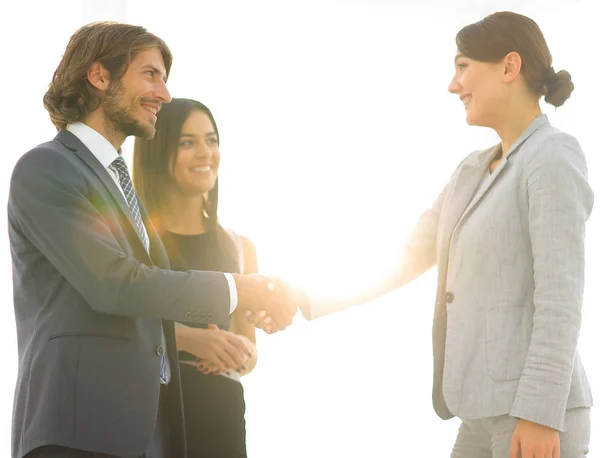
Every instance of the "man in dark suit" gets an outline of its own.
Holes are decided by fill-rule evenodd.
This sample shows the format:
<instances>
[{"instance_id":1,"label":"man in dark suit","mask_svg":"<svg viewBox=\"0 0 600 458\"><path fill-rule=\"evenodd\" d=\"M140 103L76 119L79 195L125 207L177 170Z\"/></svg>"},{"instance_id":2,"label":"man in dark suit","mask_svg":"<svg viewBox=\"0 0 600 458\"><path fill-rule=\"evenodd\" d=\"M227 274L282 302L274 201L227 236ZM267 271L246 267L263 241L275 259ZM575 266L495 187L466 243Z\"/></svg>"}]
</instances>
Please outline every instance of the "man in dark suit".
<instances>
[{"instance_id":1,"label":"man in dark suit","mask_svg":"<svg viewBox=\"0 0 600 458\"><path fill-rule=\"evenodd\" d=\"M166 82L173 57L164 42L141 27L112 23L97 23L83 27L72 36L43 102L59 132L54 139L27 152L14 167L8 205L8 218L14 281L14 297L19 353L19 368L13 412L12 457L64 457L181 458L185 456L183 417L173 320L225 325L236 306L252 314L264 309L271 319L275 330L289 325L296 310L289 288L276 286L261 275L246 276L196 271L170 272L166 253L133 189L126 164L120 156L120 148L127 135L153 137L156 115L162 104L171 101ZM242 366L247 350L231 342L230 354Z\"/></svg>"}]
</instances>

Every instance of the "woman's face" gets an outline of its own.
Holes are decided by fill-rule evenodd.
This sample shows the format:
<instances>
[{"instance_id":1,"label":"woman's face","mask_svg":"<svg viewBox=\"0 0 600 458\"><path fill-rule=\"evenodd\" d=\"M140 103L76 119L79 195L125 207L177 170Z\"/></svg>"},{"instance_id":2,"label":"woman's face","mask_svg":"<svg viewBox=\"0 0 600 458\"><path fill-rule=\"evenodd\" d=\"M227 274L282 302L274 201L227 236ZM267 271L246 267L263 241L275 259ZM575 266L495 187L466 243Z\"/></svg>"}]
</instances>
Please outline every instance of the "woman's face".
<instances>
[{"instance_id":1,"label":"woman's face","mask_svg":"<svg viewBox=\"0 0 600 458\"><path fill-rule=\"evenodd\" d=\"M194 110L183 124L180 136L178 149L171 162L171 173L179 189L187 194L202 194L209 191L214 187L218 174L220 155L217 134L209 117L204 111Z\"/></svg>"},{"instance_id":2,"label":"woman's face","mask_svg":"<svg viewBox=\"0 0 600 458\"><path fill-rule=\"evenodd\" d=\"M493 63L478 61L465 57L459 51L455 58L455 73L448 88L449 92L458 95L465 106L466 114L466 120L469 125L475 125L487 127L492 127L501 122L501 117L506 107L508 94L506 85L504 81L505 62Z\"/></svg>"}]
</instances>

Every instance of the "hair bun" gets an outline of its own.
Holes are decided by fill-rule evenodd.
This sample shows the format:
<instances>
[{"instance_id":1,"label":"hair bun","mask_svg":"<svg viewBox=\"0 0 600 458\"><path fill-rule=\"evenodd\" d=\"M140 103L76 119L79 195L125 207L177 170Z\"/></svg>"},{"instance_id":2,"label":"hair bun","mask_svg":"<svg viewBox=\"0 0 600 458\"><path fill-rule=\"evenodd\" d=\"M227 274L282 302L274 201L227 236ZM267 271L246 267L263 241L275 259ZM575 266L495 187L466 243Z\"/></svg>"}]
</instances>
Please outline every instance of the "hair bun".
<instances>
[{"instance_id":1,"label":"hair bun","mask_svg":"<svg viewBox=\"0 0 600 458\"><path fill-rule=\"evenodd\" d=\"M545 101L550 104L556 107L562 106L567 99L569 98L574 88L570 73L565 70L560 70L557 74L551 66L547 72L547 76L544 81L546 89Z\"/></svg>"}]
</instances>

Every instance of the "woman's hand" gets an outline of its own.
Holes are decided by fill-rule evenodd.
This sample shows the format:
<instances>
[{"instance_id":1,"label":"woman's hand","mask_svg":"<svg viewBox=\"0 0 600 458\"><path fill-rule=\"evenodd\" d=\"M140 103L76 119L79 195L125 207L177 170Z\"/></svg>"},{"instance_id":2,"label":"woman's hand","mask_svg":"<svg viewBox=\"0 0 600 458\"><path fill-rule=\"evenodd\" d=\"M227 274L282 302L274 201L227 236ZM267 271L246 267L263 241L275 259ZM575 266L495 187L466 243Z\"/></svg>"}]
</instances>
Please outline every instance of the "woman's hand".
<instances>
[{"instance_id":1,"label":"woman's hand","mask_svg":"<svg viewBox=\"0 0 600 458\"><path fill-rule=\"evenodd\" d=\"M560 446L559 431L545 426L522 419L519 419L512 438L510 453L510 458L560 458Z\"/></svg>"},{"instance_id":2,"label":"woman's hand","mask_svg":"<svg viewBox=\"0 0 600 458\"><path fill-rule=\"evenodd\" d=\"M185 327L177 327L177 339L178 349L190 353L203 361L203 366L208 367L213 371L224 372L230 370L240 371L244 370L244 364L251 355L252 350L248 345L246 341L239 336L230 332L218 329L216 325L211 324L208 329Z\"/></svg>"},{"instance_id":3,"label":"woman's hand","mask_svg":"<svg viewBox=\"0 0 600 458\"><path fill-rule=\"evenodd\" d=\"M220 375L224 373L221 371L214 365L205 360L200 360L199 358L196 362L196 369L206 375Z\"/></svg>"}]
</instances>

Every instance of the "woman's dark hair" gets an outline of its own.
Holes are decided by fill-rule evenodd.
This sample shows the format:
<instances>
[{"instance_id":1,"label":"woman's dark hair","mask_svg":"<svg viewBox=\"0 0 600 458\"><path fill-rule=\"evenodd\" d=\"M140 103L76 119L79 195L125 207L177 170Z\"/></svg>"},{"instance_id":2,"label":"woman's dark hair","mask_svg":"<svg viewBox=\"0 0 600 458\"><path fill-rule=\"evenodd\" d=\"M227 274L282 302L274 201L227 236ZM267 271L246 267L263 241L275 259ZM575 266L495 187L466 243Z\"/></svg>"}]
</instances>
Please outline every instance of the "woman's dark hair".
<instances>
[{"instance_id":1,"label":"woman's dark hair","mask_svg":"<svg viewBox=\"0 0 600 458\"><path fill-rule=\"evenodd\" d=\"M178 150L182 128L189 116L196 111L204 112L209 118L217 136L217 140L220 144L220 138L215 120L209 108L197 101L184 98L173 98L171 102L163 105L157 116L156 133L153 139L145 139L137 136L135 140L133 158L132 179L137 195L148 212L160 236L165 232L164 224L161 220L160 210L165 201L165 197L173 180L172 170ZM236 247L231 238L220 224L217 216L218 202L218 177L214 186L209 192L204 207L207 217L209 237L211 237L215 247L237 262L238 257Z\"/></svg>"},{"instance_id":2,"label":"woman's dark hair","mask_svg":"<svg viewBox=\"0 0 600 458\"><path fill-rule=\"evenodd\" d=\"M562 70L556 73L552 66L552 57L545 39L538 25L531 18L512 12L497 12L461 29L456 36L456 42L459 53L476 61L489 62L500 62L508 53L517 52L522 60L521 71L531 91L540 97L544 96L546 102L557 107L562 105L570 96L574 88L569 72Z\"/></svg>"}]
</instances>

